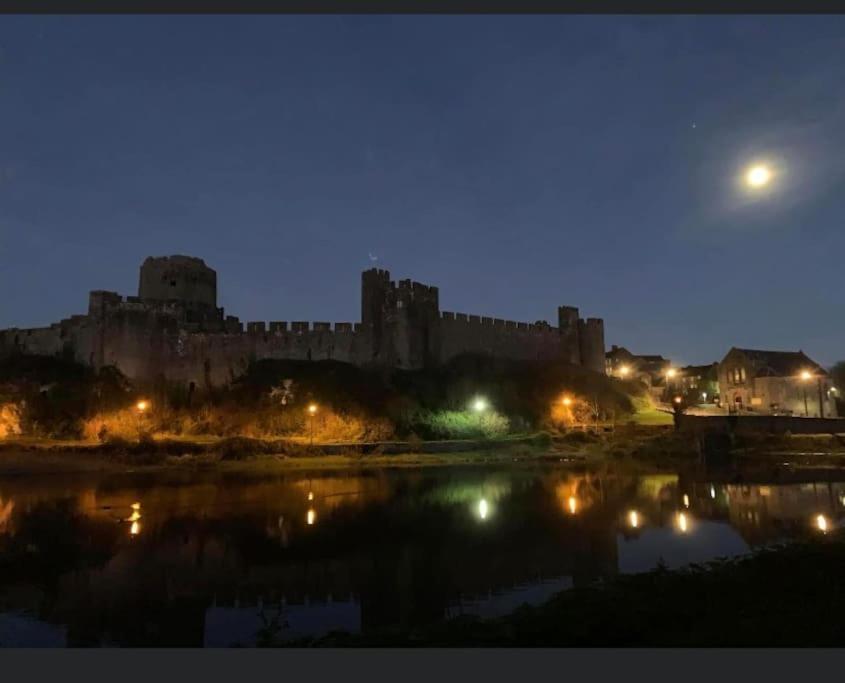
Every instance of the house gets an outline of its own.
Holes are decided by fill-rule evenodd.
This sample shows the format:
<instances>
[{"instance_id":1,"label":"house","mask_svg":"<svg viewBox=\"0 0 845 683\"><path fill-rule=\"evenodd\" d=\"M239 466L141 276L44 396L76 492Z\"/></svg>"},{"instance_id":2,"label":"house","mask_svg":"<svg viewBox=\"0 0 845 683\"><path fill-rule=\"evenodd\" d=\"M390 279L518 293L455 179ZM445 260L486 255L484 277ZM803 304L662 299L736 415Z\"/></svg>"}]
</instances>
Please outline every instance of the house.
<instances>
[{"instance_id":1,"label":"house","mask_svg":"<svg viewBox=\"0 0 845 683\"><path fill-rule=\"evenodd\" d=\"M681 392L687 399L687 403L711 403L719 395L718 372L719 363L713 363L706 365L690 365L679 369L677 381Z\"/></svg>"},{"instance_id":2,"label":"house","mask_svg":"<svg viewBox=\"0 0 845 683\"><path fill-rule=\"evenodd\" d=\"M826 370L801 351L772 351L737 348L733 346L719 364L718 381L722 406L732 413L789 414L797 416L820 417L836 417L835 389Z\"/></svg>"},{"instance_id":3,"label":"house","mask_svg":"<svg viewBox=\"0 0 845 683\"><path fill-rule=\"evenodd\" d=\"M665 374L671 364L669 360L659 355L635 355L625 348L614 345L605 355L605 366L607 375L626 379L637 379L650 387L663 384Z\"/></svg>"}]
</instances>

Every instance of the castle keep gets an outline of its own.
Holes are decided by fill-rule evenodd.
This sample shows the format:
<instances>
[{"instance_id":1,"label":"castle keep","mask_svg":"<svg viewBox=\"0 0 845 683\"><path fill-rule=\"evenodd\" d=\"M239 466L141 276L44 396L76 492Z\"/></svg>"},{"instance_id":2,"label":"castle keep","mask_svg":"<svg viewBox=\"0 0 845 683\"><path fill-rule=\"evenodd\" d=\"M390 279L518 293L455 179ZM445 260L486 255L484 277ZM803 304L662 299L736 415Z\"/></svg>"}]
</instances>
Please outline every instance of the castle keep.
<instances>
[{"instance_id":1,"label":"castle keep","mask_svg":"<svg viewBox=\"0 0 845 683\"><path fill-rule=\"evenodd\" d=\"M145 382L162 378L201 389L226 384L241 374L252 360L269 358L311 360L333 359L355 364L415 369L439 365L462 353L471 352L516 359L558 359L604 373L604 321L596 318L580 319L577 307L559 306L557 328L544 321L530 324L439 310L438 288L406 280L394 282L386 270L372 269L362 273L361 322L248 322L245 327L236 316L227 316L217 305L216 273L200 259L186 256L147 258L141 266L138 295L124 297L111 291L90 291L88 315L76 315L44 328L23 329L13 328L0 331L0 354L20 353L62 355L97 368L112 364L133 380Z\"/></svg>"}]
</instances>

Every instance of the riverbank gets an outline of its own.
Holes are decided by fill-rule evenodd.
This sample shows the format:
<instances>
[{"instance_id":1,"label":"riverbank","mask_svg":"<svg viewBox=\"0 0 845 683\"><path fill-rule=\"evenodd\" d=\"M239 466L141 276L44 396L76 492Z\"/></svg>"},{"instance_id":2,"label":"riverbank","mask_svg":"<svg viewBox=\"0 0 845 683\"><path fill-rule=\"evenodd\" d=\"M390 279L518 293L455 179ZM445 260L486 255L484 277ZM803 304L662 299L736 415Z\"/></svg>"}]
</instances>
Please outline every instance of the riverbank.
<instances>
[{"instance_id":1,"label":"riverbank","mask_svg":"<svg viewBox=\"0 0 845 683\"><path fill-rule=\"evenodd\" d=\"M438 625L407 631L387 630L359 635L336 633L321 638L298 641L287 645L339 647L756 647L840 647L845 636L842 623L845 599L845 534L838 532L764 550L742 558L718 561L674 571L658 569L648 573L620 577L605 584L563 591L541 606L524 606L508 616L488 621L466 615Z\"/></svg>"},{"instance_id":2,"label":"riverbank","mask_svg":"<svg viewBox=\"0 0 845 683\"><path fill-rule=\"evenodd\" d=\"M59 473L173 468L272 471L281 469L371 467L430 466L540 462L575 463L627 462L633 465L668 466L703 463L701 446L695 435L676 432L665 426L628 425L614 430L576 431L554 435L545 432L494 439L435 441L339 442L310 444L307 440L202 437L182 438L166 437L133 441L114 439L105 442L34 439L0 440L0 476L36 473ZM737 437L723 456L723 462L765 470L786 465L803 468L845 468L845 441L835 435L758 435Z\"/></svg>"},{"instance_id":3,"label":"riverbank","mask_svg":"<svg viewBox=\"0 0 845 683\"><path fill-rule=\"evenodd\" d=\"M339 469L351 467L388 467L518 463L523 462L582 462L594 456L588 447L593 444L589 438L579 438L553 446L547 435L540 434L501 440L372 444L305 444L288 441L268 441L241 438L225 439L183 440L164 439L138 442L89 443L68 441L24 440L3 442L0 446L0 476L34 474L86 472L107 472L172 469L213 469L225 471L269 472L286 469Z\"/></svg>"}]
</instances>

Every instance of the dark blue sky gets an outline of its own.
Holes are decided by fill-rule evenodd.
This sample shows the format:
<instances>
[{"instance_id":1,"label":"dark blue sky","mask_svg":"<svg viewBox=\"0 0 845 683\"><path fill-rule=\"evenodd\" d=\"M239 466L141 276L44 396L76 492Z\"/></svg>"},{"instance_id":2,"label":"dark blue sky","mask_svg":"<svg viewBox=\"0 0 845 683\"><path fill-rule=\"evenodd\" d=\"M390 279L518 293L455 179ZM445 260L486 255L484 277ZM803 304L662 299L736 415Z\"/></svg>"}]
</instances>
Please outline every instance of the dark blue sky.
<instances>
[{"instance_id":1,"label":"dark blue sky","mask_svg":"<svg viewBox=\"0 0 845 683\"><path fill-rule=\"evenodd\" d=\"M139 265L145 256L181 253L199 256L218 271L219 303L243 320L358 321L360 271L374 264L405 277L440 286L441 308L527 321L555 318L558 304L578 305L583 315L605 317L606 341L685 362L718 361L731 345L804 350L824 364L844 358L845 318L841 313L845 156L845 17L489 17L275 16L251 17L5 17L0 31L0 327L43 325L86 309L88 289L109 289L135 295ZM752 198L735 181L743 166L759 159L778 169L773 189Z\"/></svg>"}]
</instances>

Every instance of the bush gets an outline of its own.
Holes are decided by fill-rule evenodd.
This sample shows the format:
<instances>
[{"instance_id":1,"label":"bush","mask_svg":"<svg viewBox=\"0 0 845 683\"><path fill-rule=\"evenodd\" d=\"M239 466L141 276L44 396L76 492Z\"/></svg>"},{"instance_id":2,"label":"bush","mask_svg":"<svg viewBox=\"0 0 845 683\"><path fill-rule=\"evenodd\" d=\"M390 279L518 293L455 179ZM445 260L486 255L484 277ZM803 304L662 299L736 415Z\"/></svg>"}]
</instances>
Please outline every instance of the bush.
<instances>
[{"instance_id":1,"label":"bush","mask_svg":"<svg viewBox=\"0 0 845 683\"><path fill-rule=\"evenodd\" d=\"M20 435L22 433L21 426L21 408L16 404L12 403L0 404L0 438L7 438Z\"/></svg>"},{"instance_id":2,"label":"bush","mask_svg":"<svg viewBox=\"0 0 845 683\"><path fill-rule=\"evenodd\" d=\"M500 437L507 434L510 426L508 418L490 410L480 413L465 411L447 411L421 412L416 417L415 424L416 430L427 438L436 439L453 439L492 438Z\"/></svg>"}]
</instances>

